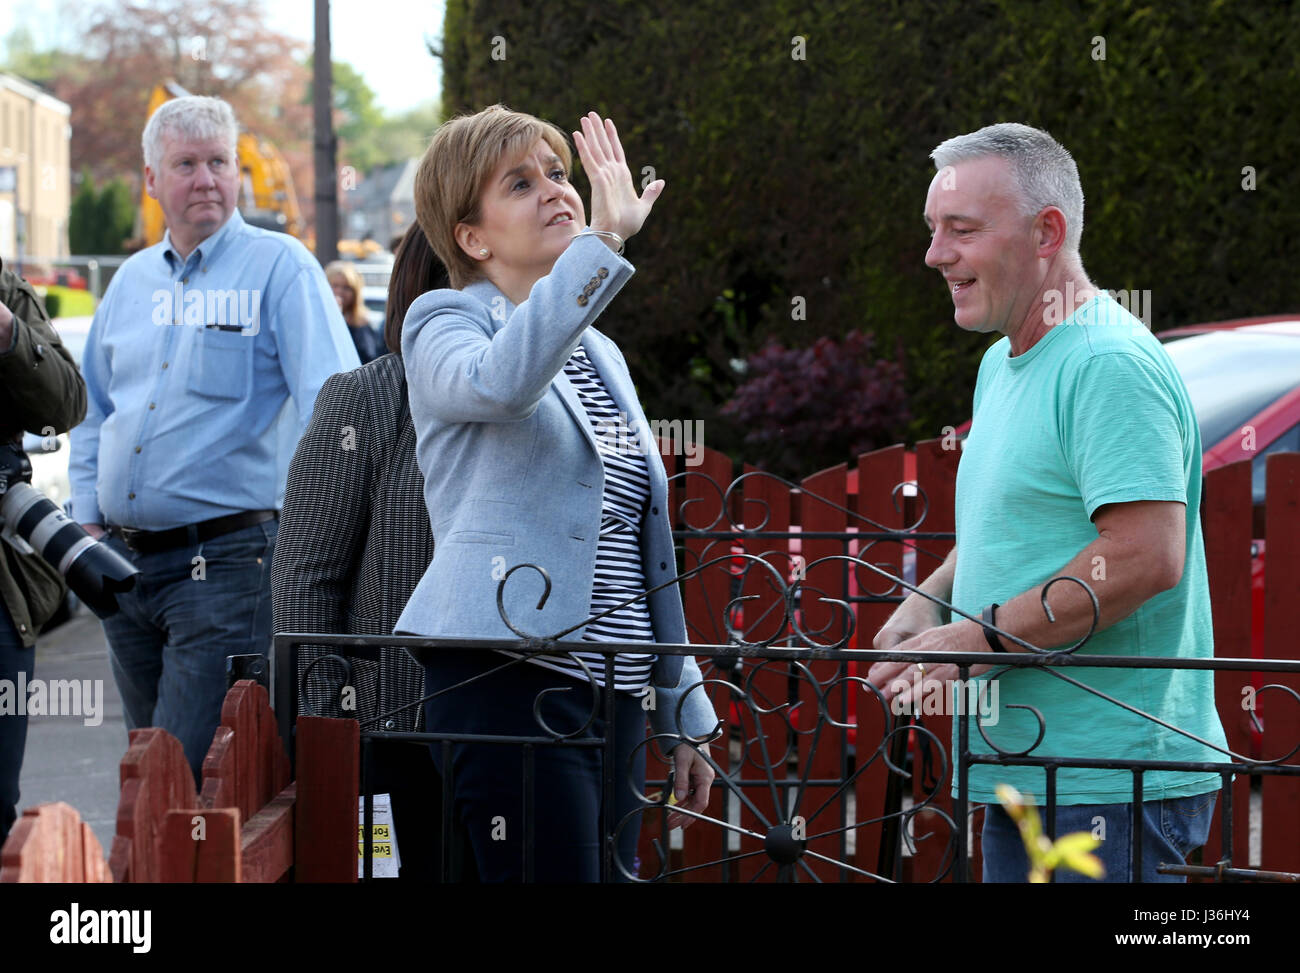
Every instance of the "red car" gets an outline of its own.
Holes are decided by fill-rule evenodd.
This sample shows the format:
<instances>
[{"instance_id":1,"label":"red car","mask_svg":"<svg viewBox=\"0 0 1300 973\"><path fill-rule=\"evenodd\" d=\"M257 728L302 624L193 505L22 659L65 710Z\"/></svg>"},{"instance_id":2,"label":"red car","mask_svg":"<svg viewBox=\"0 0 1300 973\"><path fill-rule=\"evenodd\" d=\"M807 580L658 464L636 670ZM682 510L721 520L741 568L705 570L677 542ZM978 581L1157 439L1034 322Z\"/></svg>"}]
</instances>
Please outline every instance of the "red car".
<instances>
[{"instance_id":1,"label":"red car","mask_svg":"<svg viewBox=\"0 0 1300 973\"><path fill-rule=\"evenodd\" d=\"M1159 335L1186 384L1201 428L1204 473L1238 460L1251 460L1254 500L1257 505L1264 501L1266 455L1280 451L1300 451L1300 317L1250 319L1169 330Z\"/></svg>"},{"instance_id":2,"label":"red car","mask_svg":"<svg viewBox=\"0 0 1300 973\"><path fill-rule=\"evenodd\" d=\"M82 290L86 290L88 286L88 280L74 269L61 267L50 270L39 269L35 272L26 276L27 281L34 286L59 286Z\"/></svg>"}]
</instances>

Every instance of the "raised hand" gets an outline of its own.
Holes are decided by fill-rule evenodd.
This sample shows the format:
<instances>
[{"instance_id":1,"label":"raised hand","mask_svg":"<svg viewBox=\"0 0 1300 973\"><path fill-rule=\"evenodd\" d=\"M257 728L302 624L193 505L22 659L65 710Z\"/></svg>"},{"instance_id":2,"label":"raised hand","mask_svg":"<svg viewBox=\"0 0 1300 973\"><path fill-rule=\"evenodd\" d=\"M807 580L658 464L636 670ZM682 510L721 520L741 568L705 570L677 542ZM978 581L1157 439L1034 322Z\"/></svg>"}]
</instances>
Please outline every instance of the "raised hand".
<instances>
[{"instance_id":1,"label":"raised hand","mask_svg":"<svg viewBox=\"0 0 1300 973\"><path fill-rule=\"evenodd\" d=\"M574 142L592 187L590 227L594 229L612 231L626 240L639 231L666 184L662 179L654 180L638 196L613 120L603 119L593 110L580 120L582 132L574 132Z\"/></svg>"}]
</instances>

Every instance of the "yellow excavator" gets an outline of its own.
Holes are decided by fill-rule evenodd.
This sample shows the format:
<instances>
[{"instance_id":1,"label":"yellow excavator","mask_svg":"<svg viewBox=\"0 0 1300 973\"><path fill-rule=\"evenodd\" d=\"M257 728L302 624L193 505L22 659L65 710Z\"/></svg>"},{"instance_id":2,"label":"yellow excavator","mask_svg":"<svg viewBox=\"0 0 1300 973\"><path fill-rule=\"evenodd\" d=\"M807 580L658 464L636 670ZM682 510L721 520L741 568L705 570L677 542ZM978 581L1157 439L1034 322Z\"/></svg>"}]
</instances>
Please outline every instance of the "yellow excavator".
<instances>
[{"instance_id":1,"label":"yellow excavator","mask_svg":"<svg viewBox=\"0 0 1300 973\"><path fill-rule=\"evenodd\" d=\"M241 190L239 209L244 220L253 225L294 235L314 251L314 241L306 234L289 167L275 146L270 141L243 130L238 136L237 145ZM161 207L142 185L138 236L146 247L162 241L165 228L164 216ZM172 98L191 94L173 80L155 86L151 95L146 118L150 117L159 106Z\"/></svg>"}]
</instances>

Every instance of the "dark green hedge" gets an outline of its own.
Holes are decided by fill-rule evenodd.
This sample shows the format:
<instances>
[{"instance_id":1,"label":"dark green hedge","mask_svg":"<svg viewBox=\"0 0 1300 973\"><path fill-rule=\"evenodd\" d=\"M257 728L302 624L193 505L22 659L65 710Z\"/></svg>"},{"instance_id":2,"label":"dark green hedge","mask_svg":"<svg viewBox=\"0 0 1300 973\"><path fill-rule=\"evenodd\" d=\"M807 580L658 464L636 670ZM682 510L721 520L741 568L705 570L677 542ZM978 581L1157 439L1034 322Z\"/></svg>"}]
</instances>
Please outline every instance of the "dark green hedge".
<instances>
[{"instance_id":1,"label":"dark green hedge","mask_svg":"<svg viewBox=\"0 0 1300 973\"><path fill-rule=\"evenodd\" d=\"M132 235L137 205L125 180L114 178L96 190L88 170L82 170L80 186L71 202L68 229L70 251L74 254L115 255L126 253L125 244Z\"/></svg>"},{"instance_id":2,"label":"dark green hedge","mask_svg":"<svg viewBox=\"0 0 1300 973\"><path fill-rule=\"evenodd\" d=\"M617 120L638 182L642 165L652 165L668 187L645 229L628 247L638 273L600 324L625 350L650 416L707 419L709 444L741 454L741 432L716 415L741 377L731 366L772 337L795 347L855 329L875 332L882 348L904 345L912 436L926 439L967 418L977 361L988 339L958 331L939 275L922 264L928 240L920 212L933 170L927 154L942 139L992 122L1014 120L1046 128L1076 155L1087 203L1082 251L1091 278L1105 288L1149 291L1155 329L1229 317L1300 310L1294 276L1300 126L1293 118L1300 95L1300 10L1289 4L1100 2L824 2L814 6L776 0L683 3L667 16L649 4L448 0L443 48L447 115L499 101L555 121L568 131L592 108ZM806 320L791 319L794 297L806 300ZM1256 189L1242 190L1244 166L1254 166ZM805 38L806 60L791 58L795 36ZM505 38L505 60L492 59L494 36Z\"/></svg>"}]
</instances>

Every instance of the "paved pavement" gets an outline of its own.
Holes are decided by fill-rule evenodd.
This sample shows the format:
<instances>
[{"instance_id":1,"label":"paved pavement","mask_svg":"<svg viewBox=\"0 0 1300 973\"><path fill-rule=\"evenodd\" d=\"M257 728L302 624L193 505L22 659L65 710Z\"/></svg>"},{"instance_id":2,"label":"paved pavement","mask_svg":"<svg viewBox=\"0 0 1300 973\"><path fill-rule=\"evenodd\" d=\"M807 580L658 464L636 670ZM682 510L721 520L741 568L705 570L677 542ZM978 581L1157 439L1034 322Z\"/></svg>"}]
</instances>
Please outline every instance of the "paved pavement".
<instances>
[{"instance_id":1,"label":"paved pavement","mask_svg":"<svg viewBox=\"0 0 1300 973\"><path fill-rule=\"evenodd\" d=\"M120 699L110 669L107 645L98 619L84 607L73 619L40 638L37 646L34 677L44 680L69 679L90 680L96 696L102 691L101 722L93 726L94 716L29 716L28 735L20 782L19 811L45 802L62 801L73 806L90 826L108 855L114 833L119 786L119 764L128 744ZM83 713L92 708L88 700L83 706Z\"/></svg>"}]
</instances>

